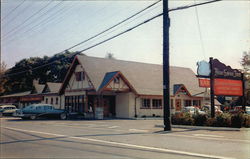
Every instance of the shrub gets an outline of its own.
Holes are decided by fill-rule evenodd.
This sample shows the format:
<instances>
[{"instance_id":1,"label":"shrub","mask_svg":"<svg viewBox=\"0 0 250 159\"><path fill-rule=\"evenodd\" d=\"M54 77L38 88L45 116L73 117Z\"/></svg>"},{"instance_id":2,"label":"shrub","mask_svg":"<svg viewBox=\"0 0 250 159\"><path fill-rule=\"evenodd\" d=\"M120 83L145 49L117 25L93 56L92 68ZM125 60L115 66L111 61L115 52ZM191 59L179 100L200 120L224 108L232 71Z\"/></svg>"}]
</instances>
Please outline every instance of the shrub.
<instances>
[{"instance_id":1,"label":"shrub","mask_svg":"<svg viewBox=\"0 0 250 159\"><path fill-rule=\"evenodd\" d=\"M243 117L243 126L247 128L249 128L250 126L250 115L246 114L244 114Z\"/></svg>"},{"instance_id":2,"label":"shrub","mask_svg":"<svg viewBox=\"0 0 250 159\"><path fill-rule=\"evenodd\" d=\"M240 112L234 115L232 115L231 120L231 124L232 122L231 126L237 128L241 128L243 126L244 122L244 117L243 113Z\"/></svg>"},{"instance_id":3,"label":"shrub","mask_svg":"<svg viewBox=\"0 0 250 159\"><path fill-rule=\"evenodd\" d=\"M205 124L207 126L215 126L216 124L216 118L208 118Z\"/></svg>"},{"instance_id":4,"label":"shrub","mask_svg":"<svg viewBox=\"0 0 250 159\"><path fill-rule=\"evenodd\" d=\"M216 118L214 119L216 119L214 125L214 126L223 127L230 127L231 125L231 115L228 113L220 113L222 114L217 114Z\"/></svg>"},{"instance_id":5,"label":"shrub","mask_svg":"<svg viewBox=\"0 0 250 159\"><path fill-rule=\"evenodd\" d=\"M193 125L194 121L194 120L189 113L180 113L172 115L171 119L172 123L172 124L181 125Z\"/></svg>"},{"instance_id":6,"label":"shrub","mask_svg":"<svg viewBox=\"0 0 250 159\"><path fill-rule=\"evenodd\" d=\"M194 125L198 126L202 126L205 125L208 119L208 116L205 114L198 114L193 116L194 120Z\"/></svg>"}]
</instances>

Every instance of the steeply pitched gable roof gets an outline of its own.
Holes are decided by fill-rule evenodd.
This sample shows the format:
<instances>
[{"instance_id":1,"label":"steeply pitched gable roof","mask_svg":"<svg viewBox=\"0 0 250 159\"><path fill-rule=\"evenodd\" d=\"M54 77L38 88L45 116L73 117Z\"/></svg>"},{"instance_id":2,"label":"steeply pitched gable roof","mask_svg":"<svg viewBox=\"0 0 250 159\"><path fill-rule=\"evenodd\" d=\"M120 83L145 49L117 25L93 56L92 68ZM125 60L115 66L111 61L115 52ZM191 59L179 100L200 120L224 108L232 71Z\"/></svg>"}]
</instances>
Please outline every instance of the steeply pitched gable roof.
<instances>
[{"instance_id":1,"label":"steeply pitched gable roof","mask_svg":"<svg viewBox=\"0 0 250 159\"><path fill-rule=\"evenodd\" d=\"M117 71L113 72L110 72L106 73L106 74L101 84L102 85L100 85L98 90L99 90L105 87L111 80L112 78L113 80L114 76L119 72Z\"/></svg>"},{"instance_id":2,"label":"steeply pitched gable roof","mask_svg":"<svg viewBox=\"0 0 250 159\"><path fill-rule=\"evenodd\" d=\"M114 72L110 72L106 73L106 74L100 86L99 87L98 92L100 92L113 80L117 77L121 78L129 88L130 90L136 94L138 94L134 88L124 76L120 71L116 71Z\"/></svg>"},{"instance_id":3,"label":"steeply pitched gable roof","mask_svg":"<svg viewBox=\"0 0 250 159\"><path fill-rule=\"evenodd\" d=\"M62 83L57 83L47 82L43 90L43 93L58 93L61 87Z\"/></svg>"},{"instance_id":4,"label":"steeply pitched gable roof","mask_svg":"<svg viewBox=\"0 0 250 159\"><path fill-rule=\"evenodd\" d=\"M188 96L192 96L191 95L184 85L182 84L174 84L173 93L173 95L175 95L179 93L181 91L185 91L186 92Z\"/></svg>"},{"instance_id":5,"label":"steeply pitched gable roof","mask_svg":"<svg viewBox=\"0 0 250 159\"><path fill-rule=\"evenodd\" d=\"M145 95L163 95L162 76L162 65L142 63L138 62L125 61L113 59L108 59L100 58L85 56L77 55L77 60L83 67L88 75L96 90L97 90L102 83L102 82L107 72L121 71L123 74L137 92L138 94ZM173 96L173 84L184 84L191 95L199 93L204 91L204 88L199 87L197 78L192 70L188 68L171 66L170 69L170 92Z\"/></svg>"},{"instance_id":6,"label":"steeply pitched gable roof","mask_svg":"<svg viewBox=\"0 0 250 159\"><path fill-rule=\"evenodd\" d=\"M34 84L33 85L33 91L32 89L31 94L38 94L42 93L43 90L45 86L44 84L40 84L36 83Z\"/></svg>"}]
</instances>

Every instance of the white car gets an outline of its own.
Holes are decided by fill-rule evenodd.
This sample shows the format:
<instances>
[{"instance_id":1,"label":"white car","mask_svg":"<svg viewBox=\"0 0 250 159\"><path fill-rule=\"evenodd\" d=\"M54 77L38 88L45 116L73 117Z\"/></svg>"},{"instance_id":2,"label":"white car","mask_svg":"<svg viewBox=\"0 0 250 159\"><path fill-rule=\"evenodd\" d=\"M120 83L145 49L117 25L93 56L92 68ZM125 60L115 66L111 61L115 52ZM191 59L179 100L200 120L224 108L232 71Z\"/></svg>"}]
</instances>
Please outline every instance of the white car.
<instances>
[{"instance_id":1,"label":"white car","mask_svg":"<svg viewBox=\"0 0 250 159\"><path fill-rule=\"evenodd\" d=\"M246 113L249 114L250 114L250 106L246 106Z\"/></svg>"},{"instance_id":2,"label":"white car","mask_svg":"<svg viewBox=\"0 0 250 159\"><path fill-rule=\"evenodd\" d=\"M197 114L195 113L202 114L206 114L206 112L205 111L201 111L200 109L193 106L187 106L183 108L183 112L187 112L191 114Z\"/></svg>"},{"instance_id":3,"label":"white car","mask_svg":"<svg viewBox=\"0 0 250 159\"><path fill-rule=\"evenodd\" d=\"M17 110L16 106L12 105L4 105L0 106L0 117L5 116L9 116L13 115L13 113Z\"/></svg>"}]
</instances>

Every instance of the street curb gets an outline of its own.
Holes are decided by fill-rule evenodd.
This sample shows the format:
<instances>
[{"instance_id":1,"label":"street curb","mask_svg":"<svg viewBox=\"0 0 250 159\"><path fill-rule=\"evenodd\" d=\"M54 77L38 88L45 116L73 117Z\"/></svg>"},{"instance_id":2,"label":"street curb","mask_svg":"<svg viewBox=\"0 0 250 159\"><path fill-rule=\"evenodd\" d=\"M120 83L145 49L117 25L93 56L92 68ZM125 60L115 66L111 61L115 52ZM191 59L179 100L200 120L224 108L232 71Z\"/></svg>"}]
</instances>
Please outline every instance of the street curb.
<instances>
[{"instance_id":1,"label":"street curb","mask_svg":"<svg viewBox=\"0 0 250 159\"><path fill-rule=\"evenodd\" d=\"M250 131L250 128L238 128L222 127L214 127L200 126L196 126L180 125L172 125L172 128L180 128L184 129L199 130L204 130L219 131ZM164 125L155 125L155 127L165 128L164 127Z\"/></svg>"}]
</instances>

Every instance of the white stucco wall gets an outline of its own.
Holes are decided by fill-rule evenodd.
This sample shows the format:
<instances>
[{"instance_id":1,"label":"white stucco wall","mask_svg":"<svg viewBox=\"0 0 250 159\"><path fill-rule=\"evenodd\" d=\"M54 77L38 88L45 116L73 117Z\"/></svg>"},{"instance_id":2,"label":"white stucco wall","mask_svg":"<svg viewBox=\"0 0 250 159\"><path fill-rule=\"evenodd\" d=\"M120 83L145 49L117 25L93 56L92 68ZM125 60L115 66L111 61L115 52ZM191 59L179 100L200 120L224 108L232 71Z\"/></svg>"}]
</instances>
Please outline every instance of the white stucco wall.
<instances>
[{"instance_id":1,"label":"white stucco wall","mask_svg":"<svg viewBox=\"0 0 250 159\"><path fill-rule=\"evenodd\" d=\"M69 81L65 91L67 92L68 91L83 89L90 88L92 87L87 76L86 75L85 73L85 80L81 81L76 81L75 71L76 72L80 72L84 71L81 65L77 65L76 68Z\"/></svg>"},{"instance_id":2,"label":"white stucco wall","mask_svg":"<svg viewBox=\"0 0 250 159\"><path fill-rule=\"evenodd\" d=\"M119 93L116 97L116 117L121 118L128 118L129 116L129 93Z\"/></svg>"},{"instance_id":3,"label":"white stucco wall","mask_svg":"<svg viewBox=\"0 0 250 159\"><path fill-rule=\"evenodd\" d=\"M46 98L47 100L48 98L48 103L47 104L52 104L56 109L60 109L60 96L56 95L46 95L45 94L44 99L41 103L46 104ZM56 105L56 98L58 98L58 102ZM51 103L51 98L53 98L53 103Z\"/></svg>"}]
</instances>

